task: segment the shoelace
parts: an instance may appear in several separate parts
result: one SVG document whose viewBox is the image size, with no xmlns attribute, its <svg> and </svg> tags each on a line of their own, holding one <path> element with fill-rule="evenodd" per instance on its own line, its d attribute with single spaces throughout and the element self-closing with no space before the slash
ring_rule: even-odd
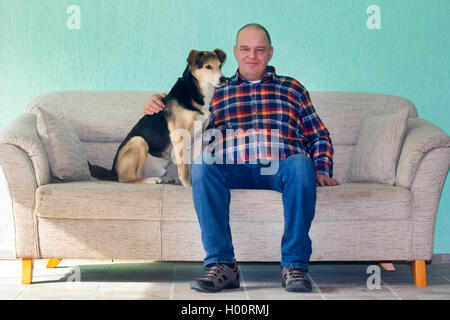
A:
<svg viewBox="0 0 450 320">
<path fill-rule="evenodd" d="M 288 268 L 288 272 L 289 276 L 293 279 L 305 279 L 305 275 L 303 270 L 299 269 Z"/>
<path fill-rule="evenodd" d="M 216 264 L 209 268 L 208 273 L 202 278 L 205 279 L 211 280 L 215 278 L 217 274 L 219 274 L 221 270 L 221 266 Z"/>
</svg>

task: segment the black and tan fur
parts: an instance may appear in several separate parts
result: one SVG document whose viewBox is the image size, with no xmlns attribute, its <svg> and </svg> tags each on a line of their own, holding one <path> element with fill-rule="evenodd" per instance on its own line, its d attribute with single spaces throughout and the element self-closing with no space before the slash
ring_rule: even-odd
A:
<svg viewBox="0 0 450 320">
<path fill-rule="evenodd" d="M 184 129 L 192 133 L 195 121 L 202 121 L 202 125 L 208 121 L 210 104 L 215 88 L 223 85 L 227 79 L 221 74 L 221 66 L 227 56 L 220 48 L 212 51 L 200 51 L 192 50 L 187 59 L 188 64 L 182 76 L 175 84 L 169 93 L 163 100 L 165 107 L 156 114 L 143 116 L 126 137 L 118 148 L 111 171 L 89 163 L 91 175 L 97 179 L 133 183 L 155 183 L 174 182 L 163 177 L 168 167 L 172 162 L 172 156 L 173 150 L 177 166 L 178 177 L 182 185 L 186 187 L 190 187 L 189 170 L 189 164 L 183 161 L 183 151 L 188 149 L 184 140 L 180 135 L 174 133 L 176 129 Z"/>
</svg>

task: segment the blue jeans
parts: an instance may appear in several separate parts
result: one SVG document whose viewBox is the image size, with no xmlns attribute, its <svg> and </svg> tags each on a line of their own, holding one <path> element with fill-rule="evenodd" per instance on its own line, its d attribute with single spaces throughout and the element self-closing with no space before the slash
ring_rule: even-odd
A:
<svg viewBox="0 0 450 320">
<path fill-rule="evenodd" d="M 282 266 L 289 268 L 302 268 L 307 269 L 312 250 L 311 245 L 311 240 L 308 234 L 315 212 L 316 196 L 316 171 L 312 161 L 307 155 L 297 154 L 279 161 L 278 172 L 269 175 L 261 174 L 261 168 L 271 165 L 253 164 L 199 164 L 193 163 L 190 167 L 191 182 L 193 186 L 193 200 L 201 230 L 201 237 L 206 256 L 204 260 L 204 266 L 213 263 L 235 263 L 235 258 L 229 221 L 230 189 L 266 189 L 278 191 L 282 194 L 284 213 L 284 231 L 281 244 Z"/>
</svg>

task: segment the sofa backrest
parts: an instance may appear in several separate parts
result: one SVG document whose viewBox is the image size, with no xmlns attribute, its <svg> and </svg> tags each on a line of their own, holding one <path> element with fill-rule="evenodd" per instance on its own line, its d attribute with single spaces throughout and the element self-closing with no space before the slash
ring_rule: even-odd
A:
<svg viewBox="0 0 450 320">
<path fill-rule="evenodd" d="M 29 101 L 26 108 L 27 112 L 36 112 L 38 107 L 67 120 L 71 124 L 78 135 L 86 151 L 89 160 L 93 163 L 110 168 L 118 147 L 133 126 L 144 114 L 143 110 L 148 98 L 156 91 L 61 91 L 42 94 Z M 334 148 L 334 177 L 344 182 L 352 151 L 358 140 L 358 135 L 363 118 L 368 114 L 381 114 L 392 113 L 406 106 L 410 109 L 409 117 L 418 117 L 417 111 L 414 105 L 406 99 L 395 96 L 371 93 L 349 92 L 310 92 L 311 100 L 318 114 L 330 132 Z"/>
</svg>

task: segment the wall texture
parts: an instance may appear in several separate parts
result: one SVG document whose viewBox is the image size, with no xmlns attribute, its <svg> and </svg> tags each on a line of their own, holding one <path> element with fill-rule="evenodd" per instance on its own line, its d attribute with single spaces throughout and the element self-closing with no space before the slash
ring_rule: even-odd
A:
<svg viewBox="0 0 450 320">
<path fill-rule="evenodd" d="M 186 56 L 190 49 L 207 49 L 222 48 L 230 56 L 224 66 L 224 73 L 229 76 L 238 68 L 232 53 L 236 31 L 249 22 L 260 22 L 270 31 L 275 49 L 271 64 L 276 66 L 278 73 L 295 77 L 311 91 L 362 91 L 398 95 L 411 100 L 418 108 L 419 116 L 432 122 L 449 133 L 450 126 L 448 89 L 449 85 L 450 40 L 448 40 L 450 1 L 446 0 L 369 0 L 248 0 L 113 0 L 0 0 L 0 129 L 23 110 L 27 101 L 35 95 L 56 90 L 168 90 L 184 68 Z M 448 181 L 444 187 L 438 211 L 434 252 L 439 253 L 450 253 L 450 189 Z"/>
</svg>

